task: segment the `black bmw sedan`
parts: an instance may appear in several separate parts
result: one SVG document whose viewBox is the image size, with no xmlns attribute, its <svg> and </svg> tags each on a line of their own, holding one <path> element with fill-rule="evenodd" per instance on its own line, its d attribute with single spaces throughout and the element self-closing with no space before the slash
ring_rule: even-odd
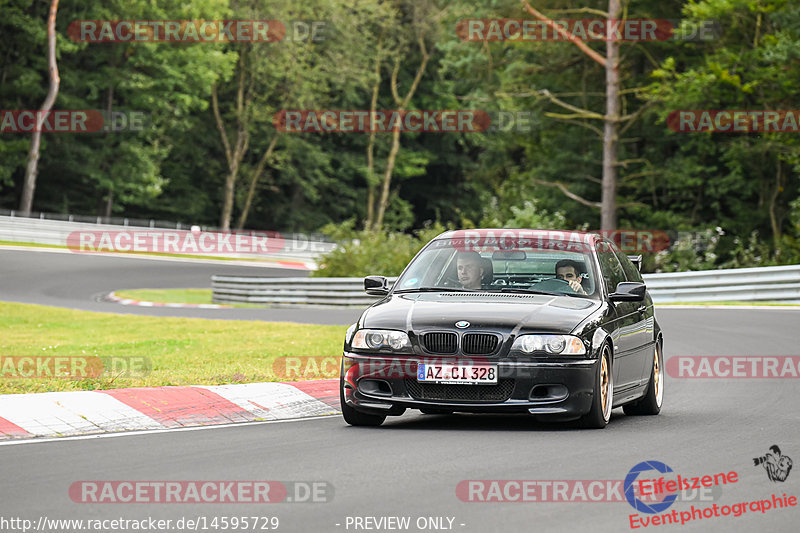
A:
<svg viewBox="0 0 800 533">
<path fill-rule="evenodd" d="M 400 415 L 408 408 L 428 413 L 478 412 L 489 413 L 525 412 L 555 420 L 578 420 L 583 427 L 605 428 L 615 407 L 622 407 L 627 415 L 656 415 L 662 407 L 664 382 L 663 337 L 636 261 L 621 253 L 614 243 L 592 233 L 539 230 L 480 229 L 445 232 L 431 241 L 414 258 L 390 288 L 387 279 L 378 275 L 365 278 L 365 292 L 383 297 L 365 311 L 346 333 L 340 380 L 341 407 L 345 421 L 352 425 L 380 425 L 387 416 Z"/>
</svg>

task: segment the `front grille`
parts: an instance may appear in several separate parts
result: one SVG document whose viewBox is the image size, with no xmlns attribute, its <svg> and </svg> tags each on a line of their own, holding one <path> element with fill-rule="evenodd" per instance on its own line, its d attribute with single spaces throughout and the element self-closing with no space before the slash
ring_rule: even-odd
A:
<svg viewBox="0 0 800 533">
<path fill-rule="evenodd" d="M 438 332 L 428 333 L 421 336 L 423 348 L 430 353 L 439 354 L 454 354 L 457 350 L 457 337 L 456 333 Z"/>
<path fill-rule="evenodd" d="M 494 353 L 498 345 L 498 337 L 492 334 L 474 333 L 469 333 L 464 335 L 462 342 L 462 349 L 463 353 L 471 355 L 486 355 Z"/>
<path fill-rule="evenodd" d="M 500 379 L 497 385 L 446 384 L 421 383 L 413 379 L 406 379 L 405 384 L 408 392 L 413 398 L 421 400 L 440 400 L 474 402 L 503 402 L 510 398 L 514 387 L 514 379 Z"/>
</svg>

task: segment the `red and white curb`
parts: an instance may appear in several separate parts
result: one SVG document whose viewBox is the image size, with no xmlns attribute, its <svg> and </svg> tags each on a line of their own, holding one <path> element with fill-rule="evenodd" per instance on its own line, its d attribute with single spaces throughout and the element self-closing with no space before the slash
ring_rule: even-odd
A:
<svg viewBox="0 0 800 533">
<path fill-rule="evenodd" d="M 276 382 L 207 386 L 172 386 L 4 395 L 0 396 L 0 439 L 69 436 L 111 432 L 225 424 L 255 421 L 293 419 L 339 413 L 338 378 L 312 381 L 285 383 Z"/>
<path fill-rule="evenodd" d="M 233 306 L 216 304 L 201 304 L 179 303 L 168 303 L 136 300 L 134 299 L 122 298 L 112 292 L 105 296 L 105 300 L 124 305 L 128 305 L 146 307 L 159 307 L 182 308 L 192 308 L 215 309 L 231 308 Z"/>
</svg>

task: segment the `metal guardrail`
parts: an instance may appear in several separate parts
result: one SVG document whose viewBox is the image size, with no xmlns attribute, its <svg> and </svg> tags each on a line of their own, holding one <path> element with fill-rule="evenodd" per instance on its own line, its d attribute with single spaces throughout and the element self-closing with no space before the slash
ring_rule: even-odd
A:
<svg viewBox="0 0 800 533">
<path fill-rule="evenodd" d="M 712 301 L 781 301 L 787 303 L 800 303 L 800 264 L 771 267 L 731 269 L 677 273 L 651 274 L 643 276 L 654 301 L 658 303 Z"/>
<path fill-rule="evenodd" d="M 67 235 L 77 231 L 165 231 L 172 230 L 189 231 L 191 227 L 177 223 L 174 227 L 140 226 L 133 224 L 118 225 L 97 223 L 103 219 L 95 217 L 97 222 L 58 220 L 0 215 L 0 240 L 4 241 L 62 246 L 67 246 Z M 302 234 L 284 234 L 284 245 L 282 250 L 251 254 L 216 252 L 208 255 L 241 258 L 268 258 L 308 263 L 314 265 L 319 256 L 335 248 L 335 243 L 313 240 Z M 130 221 L 125 218 L 124 222 L 145 222 L 143 221 Z"/>
<path fill-rule="evenodd" d="M 344 277 L 338 278 L 284 278 L 220 276 L 216 275 L 212 277 L 213 303 L 293 304 L 344 306 L 366 306 L 375 302 L 378 298 L 365 294 L 363 287 L 363 278 Z M 390 285 L 397 278 L 390 278 Z"/>
<path fill-rule="evenodd" d="M 781 301 L 787 303 L 800 303 L 800 265 L 774 267 L 733 269 L 679 273 L 647 274 L 643 276 L 655 303 L 717 301 Z M 280 278 L 212 276 L 213 298 L 214 303 L 243 302 L 261 304 L 304 304 L 338 306 L 367 306 L 379 299 L 363 292 L 363 278 L 346 277 L 338 278 Z M 390 286 L 397 278 L 389 278 Z"/>
</svg>

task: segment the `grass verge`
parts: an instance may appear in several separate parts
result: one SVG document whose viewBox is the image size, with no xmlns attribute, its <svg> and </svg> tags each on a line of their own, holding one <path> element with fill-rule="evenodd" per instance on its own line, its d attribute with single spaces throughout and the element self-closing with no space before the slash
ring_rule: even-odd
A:
<svg viewBox="0 0 800 533">
<path fill-rule="evenodd" d="M 0 302 L 0 356 L 4 357 L 3 370 L 8 356 L 60 356 L 135 357 L 147 360 L 152 371 L 145 375 L 129 377 L 109 375 L 84 379 L 56 378 L 8 378 L 4 369 L 0 376 L 0 394 L 14 393 L 102 389 L 147 386 L 242 383 L 286 380 L 272 372 L 276 358 L 288 356 L 340 356 L 346 326 L 306 325 L 302 324 L 137 316 L 90 312 L 27 304 Z"/>
<path fill-rule="evenodd" d="M 213 304 L 212 298 L 213 294 L 212 289 L 127 289 L 125 290 L 114 291 L 115 295 L 120 298 L 160 303 Z M 244 308 L 266 308 L 267 304 L 233 303 L 225 303 L 224 305 L 231 307 Z"/>
</svg>

